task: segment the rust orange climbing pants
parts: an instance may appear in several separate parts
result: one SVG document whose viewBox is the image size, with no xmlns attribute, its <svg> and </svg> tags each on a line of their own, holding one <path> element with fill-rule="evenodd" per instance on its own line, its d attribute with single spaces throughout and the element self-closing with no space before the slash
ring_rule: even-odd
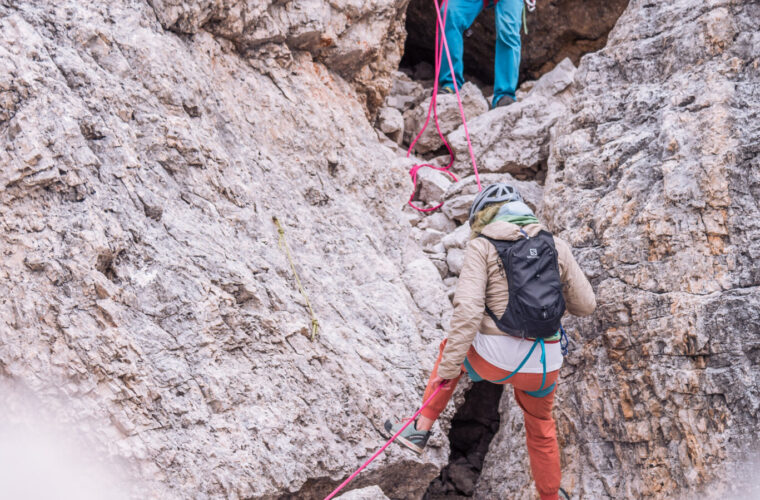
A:
<svg viewBox="0 0 760 500">
<path fill-rule="evenodd" d="M 526 438 L 531 467 L 536 486 L 542 500 L 557 500 L 561 477 L 559 449 L 556 434 L 556 426 L 552 416 L 554 392 L 542 398 L 536 398 L 528 395 L 525 391 L 537 391 L 541 385 L 542 374 L 527 373 L 523 374 L 518 372 L 505 383 L 513 385 L 515 398 L 523 411 L 526 433 Z M 420 414 L 435 421 L 447 405 L 461 376 L 466 371 L 464 367 L 458 377 L 448 382 Z M 489 380 L 500 380 L 511 373 L 493 365 L 478 355 L 474 348 L 470 347 L 467 357 L 473 369 L 483 378 Z M 440 344 L 439 354 L 430 378 L 436 377 L 446 340 Z M 558 371 L 547 372 L 545 386 L 549 386 L 557 380 L 558 375 Z M 424 402 L 435 390 L 429 380 L 423 399 Z"/>
</svg>

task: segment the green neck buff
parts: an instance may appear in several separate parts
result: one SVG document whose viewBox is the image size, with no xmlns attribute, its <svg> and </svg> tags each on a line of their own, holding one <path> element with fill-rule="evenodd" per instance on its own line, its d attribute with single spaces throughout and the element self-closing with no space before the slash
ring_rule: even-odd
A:
<svg viewBox="0 0 760 500">
<path fill-rule="evenodd" d="M 493 218 L 491 222 L 498 221 L 502 221 L 512 223 L 521 226 L 532 224 L 538 224 L 539 220 L 533 215 L 513 215 L 503 214 L 497 216 Z"/>
</svg>

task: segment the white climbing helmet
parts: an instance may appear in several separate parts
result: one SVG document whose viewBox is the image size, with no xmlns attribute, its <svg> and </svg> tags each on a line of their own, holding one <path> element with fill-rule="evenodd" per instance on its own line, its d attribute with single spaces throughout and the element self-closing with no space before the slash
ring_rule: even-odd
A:
<svg viewBox="0 0 760 500">
<path fill-rule="evenodd" d="M 510 185 L 505 183 L 495 183 L 482 190 L 475 198 L 470 209 L 469 216 L 470 226 L 474 221 L 475 215 L 489 204 L 514 201 L 522 201 L 522 197 L 516 189 Z"/>
</svg>

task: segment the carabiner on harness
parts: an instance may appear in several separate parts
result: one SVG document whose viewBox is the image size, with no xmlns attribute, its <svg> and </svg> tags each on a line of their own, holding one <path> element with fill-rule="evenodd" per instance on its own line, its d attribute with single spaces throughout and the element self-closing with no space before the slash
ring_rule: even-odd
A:
<svg viewBox="0 0 760 500">
<path fill-rule="evenodd" d="M 561 332 L 560 343 L 561 351 L 563 356 L 567 356 L 569 351 L 568 350 L 569 341 L 566 333 L 561 324 L 560 326 L 560 334 Z"/>
</svg>

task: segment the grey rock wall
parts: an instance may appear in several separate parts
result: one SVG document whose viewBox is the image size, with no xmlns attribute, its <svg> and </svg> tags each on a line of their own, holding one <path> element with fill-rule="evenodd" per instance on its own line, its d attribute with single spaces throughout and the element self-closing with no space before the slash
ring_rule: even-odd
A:
<svg viewBox="0 0 760 500">
<path fill-rule="evenodd" d="M 354 84 L 363 102 L 374 112 L 381 104 L 391 84 L 391 72 L 396 69 L 400 60 L 405 38 L 404 19 L 407 0 L 376 0 L 360 2 L 339 2 L 323 0 L 290 1 L 268 0 L 253 2 L 242 2 L 238 0 L 149 0 L 156 17 L 164 28 L 180 34 L 193 34 L 204 31 L 232 41 L 264 72 L 270 71 L 273 63 L 289 66 L 295 52 L 306 52 L 330 69 Z"/>
<path fill-rule="evenodd" d="M 0 376 L 38 399 L 57 421 L 80 432 L 89 448 L 123 466 L 138 498 L 276 498 L 290 493 L 299 498 L 322 498 L 382 443 L 377 428 L 386 417 L 406 415 L 418 402 L 450 306 L 428 294 L 414 295 L 402 278 L 406 264 L 423 257 L 398 209 L 404 204 L 407 174 L 393 163 L 394 153 L 378 143 L 357 93 L 335 65 L 340 51 L 316 54 L 268 34 L 270 52 L 243 51 L 235 33 L 250 35 L 253 24 L 273 33 L 283 27 L 302 28 L 294 19 L 314 12 L 292 4 L 122 2 L 2 2 L 0 12 Z M 423 490 L 445 461 L 448 443 L 440 437 L 422 460 L 393 448 L 362 476 L 365 483 L 378 484 L 397 497 Z M 321 324 L 318 337 L 310 343 L 309 315 L 279 240 L 273 217 L 281 219 L 300 276 Z M 418 269 L 418 277 L 435 291 L 444 286 L 433 264 Z M 353 36 L 387 35 L 388 23 L 371 21 Z M 361 18 L 363 10 L 394 4 L 339 6 L 346 19 Z M 332 23 L 333 5 L 319 3 Z"/>
<path fill-rule="evenodd" d="M 135 1 L 5 1 L 0 3 L 0 384 L 1 422 L 24 419 L 12 394 L 23 394 L 128 479 L 134 498 L 322 498 L 382 444 L 377 428 L 386 417 L 407 417 L 417 404 L 451 313 L 450 301 L 466 243 L 466 213 L 476 188 L 471 176 L 454 185 L 427 170 L 419 196 L 430 204 L 446 199 L 443 211 L 426 217 L 403 208 L 412 187 L 395 141 L 381 140 L 366 118 L 382 105 L 401 52 L 404 1 L 340 2 Z M 757 456 L 760 347 L 758 281 L 758 70 L 760 6 L 749 0 L 655 3 L 635 0 L 620 19 L 605 49 L 583 59 L 576 72 L 567 64 L 520 93 L 523 103 L 472 119 L 500 132 L 475 139 L 487 182 L 510 178 L 555 231 L 568 240 L 598 293 L 599 312 L 587 320 L 567 322 L 575 346 L 563 369 L 556 414 L 563 453 L 564 485 L 579 498 L 739 496 L 745 493 L 728 473 Z M 502 425 L 485 459 L 474 498 L 533 498 L 519 412 L 507 390 L 501 404 Z M 460 390 L 422 459 L 393 446 L 350 487 L 379 486 L 389 498 L 418 498 L 448 459 L 447 430 Z M 397 75 L 388 107 L 407 114 L 426 99 L 428 86 Z M 281 221 L 303 285 L 319 318 L 320 334 L 310 342 L 310 316 L 280 242 L 273 216 Z M 457 130 L 449 136 L 459 147 L 459 173 L 468 167 Z M 534 134 L 529 122 L 543 116 Z"/>
</svg>

